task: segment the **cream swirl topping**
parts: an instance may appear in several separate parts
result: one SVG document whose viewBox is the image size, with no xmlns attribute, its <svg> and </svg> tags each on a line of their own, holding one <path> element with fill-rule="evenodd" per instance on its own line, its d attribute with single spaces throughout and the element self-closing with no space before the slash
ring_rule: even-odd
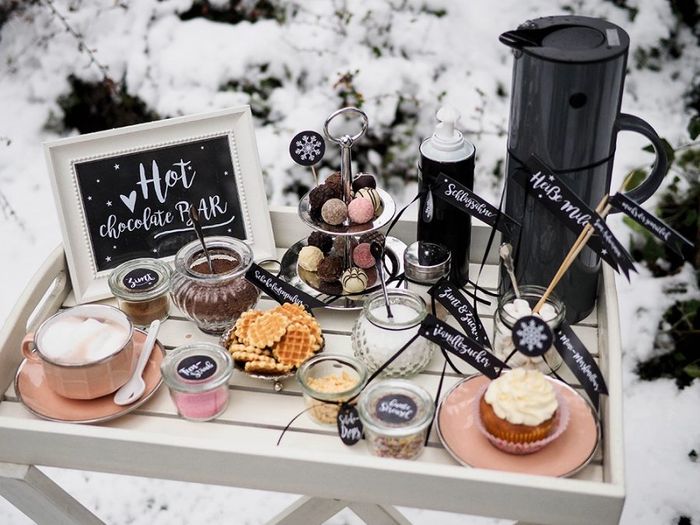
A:
<svg viewBox="0 0 700 525">
<path fill-rule="evenodd" d="M 530 426 L 535 426 L 552 417 L 557 408 L 558 404 L 552 384 L 542 373 L 533 369 L 517 368 L 503 374 L 491 382 L 485 393 L 485 401 L 491 406 L 498 417 L 514 424 L 522 424 Z"/>
</svg>

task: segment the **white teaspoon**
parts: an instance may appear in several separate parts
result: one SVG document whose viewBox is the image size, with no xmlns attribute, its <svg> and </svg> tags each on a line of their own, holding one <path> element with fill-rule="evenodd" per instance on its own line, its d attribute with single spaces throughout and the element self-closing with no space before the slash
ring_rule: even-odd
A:
<svg viewBox="0 0 700 525">
<path fill-rule="evenodd" d="M 160 320 L 154 320 L 149 327 L 148 333 L 134 371 L 128 382 L 121 387 L 116 393 L 114 397 L 114 403 L 118 405 L 128 405 L 138 400 L 143 394 L 146 386 L 144 381 L 142 375 L 151 353 L 160 327 Z"/>
</svg>

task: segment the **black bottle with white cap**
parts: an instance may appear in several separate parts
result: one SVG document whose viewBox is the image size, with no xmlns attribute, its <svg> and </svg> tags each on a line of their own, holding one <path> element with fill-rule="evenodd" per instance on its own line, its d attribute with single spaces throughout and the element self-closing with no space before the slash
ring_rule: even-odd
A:
<svg viewBox="0 0 700 525">
<path fill-rule="evenodd" d="M 421 143 L 420 150 L 420 159 L 418 167 L 421 192 L 429 188 L 440 173 L 447 175 L 468 188 L 473 190 L 475 158 L 475 148 L 455 126 L 460 114 L 453 108 L 444 105 L 437 113 L 438 123 L 432 136 Z M 469 250 L 471 234 L 471 218 L 448 203 L 427 192 L 420 200 L 417 230 L 417 239 L 441 245 L 448 248 L 452 254 L 451 280 L 460 286 L 467 283 L 469 275 Z"/>
</svg>

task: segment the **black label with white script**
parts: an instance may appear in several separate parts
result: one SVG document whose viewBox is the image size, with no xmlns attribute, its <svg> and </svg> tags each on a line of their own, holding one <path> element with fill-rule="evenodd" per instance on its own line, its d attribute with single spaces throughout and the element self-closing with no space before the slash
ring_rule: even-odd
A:
<svg viewBox="0 0 700 525">
<path fill-rule="evenodd" d="M 460 358 L 491 379 L 497 378 L 503 368 L 508 368 L 506 364 L 501 361 L 475 341 L 433 316 L 428 314 L 422 323 L 419 330 L 419 334 Z"/>
<path fill-rule="evenodd" d="M 516 235 L 520 226 L 515 220 L 503 213 L 465 186 L 440 172 L 431 190 L 433 194 L 460 210 L 498 230 L 505 234 L 512 236 Z M 446 228 L 451 228 L 455 225 L 445 225 Z"/>
<path fill-rule="evenodd" d="M 645 210 L 638 204 L 630 199 L 622 193 L 618 193 L 609 198 L 609 203 L 617 209 L 621 211 L 663 242 L 673 251 L 682 257 L 686 257 L 683 252 L 685 248 L 687 250 L 694 248 L 692 243 L 655 216 Z"/>
<path fill-rule="evenodd" d="M 145 268 L 135 268 L 124 275 L 122 282 L 125 287 L 129 290 L 137 292 L 141 292 L 146 291 L 154 287 L 159 281 L 159 274 L 153 270 Z"/>
<path fill-rule="evenodd" d="M 217 371 L 217 363 L 210 357 L 202 355 L 194 355 L 181 360 L 177 367 L 177 372 L 180 377 L 186 380 L 193 381 L 201 381 L 209 378 Z"/>
<path fill-rule="evenodd" d="M 295 303 L 303 306 L 308 310 L 325 306 L 325 304 L 317 299 L 303 292 L 290 284 L 283 281 L 265 270 L 256 264 L 252 264 L 251 268 L 246 273 L 246 279 L 279 303 Z"/>
<path fill-rule="evenodd" d="M 600 394 L 607 394 L 608 392 L 602 373 L 591 355 L 580 340 L 575 334 L 569 325 L 564 322 L 555 334 L 554 346 L 562 357 L 563 360 L 584 388 L 596 408 L 598 407 Z"/>
<path fill-rule="evenodd" d="M 460 291 L 458 287 L 446 279 L 441 279 L 428 292 L 432 297 L 445 307 L 456 320 L 469 337 L 486 347 L 491 348 L 487 333 L 478 315 L 472 306 Z"/>
<path fill-rule="evenodd" d="M 337 427 L 339 436 L 344 444 L 350 446 L 354 445 L 362 438 L 363 432 L 363 426 L 356 408 L 352 405 L 346 404 L 342 404 L 339 410 L 337 418 Z"/>
<path fill-rule="evenodd" d="M 630 271 L 635 272 L 634 264 L 629 254 L 614 236 L 603 219 L 584 202 L 542 162 L 534 155 L 527 161 L 526 166 L 529 171 L 520 170 L 513 175 L 514 179 L 526 189 L 528 193 L 549 209 L 562 224 L 575 234 L 580 234 L 589 223 L 598 235 L 589 239 L 588 246 L 592 249 L 616 271 L 621 271 L 628 279 Z"/>
<path fill-rule="evenodd" d="M 515 348 L 521 353 L 529 357 L 535 357 L 543 355 L 551 346 L 554 338 L 553 332 L 547 323 L 539 317 L 534 315 L 530 315 L 521 318 L 514 323 L 512 330 L 512 338 Z"/>
<path fill-rule="evenodd" d="M 417 412 L 417 406 L 414 400 L 403 394 L 389 394 L 380 398 L 377 403 L 375 414 L 378 419 L 389 424 L 394 425 L 408 423 L 413 420 Z"/>
</svg>

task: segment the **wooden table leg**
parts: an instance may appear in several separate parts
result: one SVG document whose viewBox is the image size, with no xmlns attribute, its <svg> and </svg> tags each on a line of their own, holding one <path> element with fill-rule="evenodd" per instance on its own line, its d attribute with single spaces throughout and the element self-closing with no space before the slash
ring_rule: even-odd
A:
<svg viewBox="0 0 700 525">
<path fill-rule="evenodd" d="M 353 502 L 347 506 L 368 525 L 411 525 L 409 521 L 397 510 L 393 507 L 388 505 L 382 505 L 366 503 L 361 503 Z"/>
<path fill-rule="evenodd" d="M 269 521 L 267 525 L 311 525 L 322 524 L 343 509 L 348 506 L 348 502 L 342 500 L 305 497 L 301 497 L 291 505 Z"/>
<path fill-rule="evenodd" d="M 103 522 L 54 482 L 34 466 L 5 463 L 0 463 L 0 494 L 12 504 L 39 525 L 105 525 Z"/>
</svg>

